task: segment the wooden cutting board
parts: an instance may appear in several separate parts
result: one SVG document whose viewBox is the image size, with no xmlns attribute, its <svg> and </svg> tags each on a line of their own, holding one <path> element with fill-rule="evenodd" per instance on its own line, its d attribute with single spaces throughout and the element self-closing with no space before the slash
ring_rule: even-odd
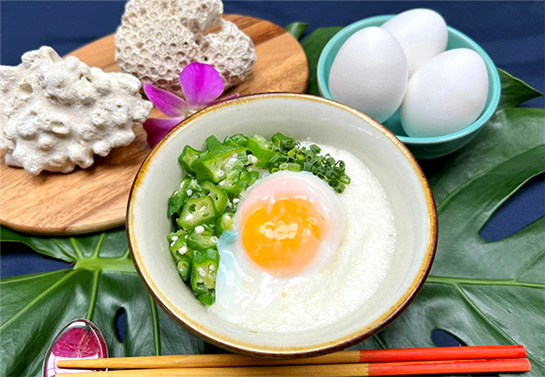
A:
<svg viewBox="0 0 545 377">
<path fill-rule="evenodd" d="M 6 166 L 3 161 L 4 151 L 0 153 L 0 224 L 21 232 L 49 235 L 63 235 L 93 232 L 124 225 L 126 206 L 130 189 L 137 171 L 150 149 L 146 141 L 146 135 L 141 125 L 135 125 L 136 140 L 128 146 L 115 149 L 106 157 L 95 156 L 94 166 L 84 170 L 79 168 L 69 174 L 43 172 L 38 176 L 32 176 L 23 170 Z M 253 40 L 257 55 L 257 62 L 247 80 L 238 86 L 227 91 L 225 95 L 236 93 L 243 95 L 266 92 L 282 92 L 305 93 L 308 81 L 308 67 L 305 53 L 299 43 L 281 27 L 265 20 L 239 15 L 225 15 L 224 18 L 234 22 Z M 88 65 L 102 68 L 105 72 L 120 72 L 115 60 L 114 34 L 112 34 L 68 54 L 79 58 Z M 149 117 L 155 118 L 163 117 L 162 113 L 154 108 Z"/>
</svg>

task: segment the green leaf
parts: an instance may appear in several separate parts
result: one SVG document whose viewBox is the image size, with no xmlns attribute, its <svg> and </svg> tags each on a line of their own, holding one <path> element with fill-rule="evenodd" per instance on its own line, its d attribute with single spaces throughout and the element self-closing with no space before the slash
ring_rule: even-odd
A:
<svg viewBox="0 0 545 377">
<path fill-rule="evenodd" d="M 524 376 L 545 376 L 545 343 L 540 335 L 545 331 L 545 273 L 545 249 L 542 241 L 545 219 L 541 218 L 521 231 L 500 241 L 488 242 L 479 236 L 479 232 L 497 208 L 528 180 L 545 170 L 545 148 L 543 144 L 519 154 L 470 179 L 459 187 L 438 206 L 439 226 L 439 236 L 437 253 L 432 270 L 422 290 L 409 308 L 400 318 L 380 334 L 388 347 L 411 347 L 432 346 L 431 333 L 436 329 L 443 329 L 468 345 L 523 344 L 527 349 L 533 370 Z M 513 132 L 506 128 L 505 137 Z"/>
<path fill-rule="evenodd" d="M 523 376 L 545 376 L 545 343 L 539 334 L 545 333 L 545 248 L 543 244 L 543 232 L 545 221 L 543 217 L 511 236 L 495 242 L 488 242 L 480 237 L 479 232 L 497 209 L 527 181 L 545 171 L 545 109 L 508 108 L 497 111 L 474 141 L 460 151 L 439 161 L 434 161 L 435 171 L 429 173 L 428 178 L 438 206 L 439 234 L 437 252 L 430 275 L 421 292 L 401 317 L 379 335 L 385 347 L 415 347 L 434 346 L 430 336 L 435 329 L 443 329 L 468 345 L 511 344 L 524 344 L 533 369 Z M 529 98 L 520 96 L 521 91 L 511 90 L 511 85 L 521 88 L 518 80 L 510 81 L 504 74 L 505 102 L 515 104 Z"/>
<path fill-rule="evenodd" d="M 498 109 L 502 109 L 511 107 L 515 107 L 534 98 L 543 96 L 543 94 L 522 81 L 512 76 L 506 72 L 500 69 L 498 69 L 502 85 L 501 86 L 501 94 L 500 101 L 498 105 Z"/>
<path fill-rule="evenodd" d="M 428 178 L 437 204 L 442 202 L 453 191 L 471 178 L 526 151 L 544 143 L 544 110 L 528 108 L 509 108 L 495 113 L 476 138 L 464 148 L 444 158 L 432 161 L 421 161 L 421 165 L 428 173 Z"/>
<path fill-rule="evenodd" d="M 285 29 L 287 31 L 296 39 L 298 40 L 301 38 L 305 31 L 308 27 L 308 23 L 297 22 L 293 22 L 286 26 Z"/>
<path fill-rule="evenodd" d="M 1 309 L 0 334 L 2 345 L 0 352 L 0 376 L 41 376 L 42 362 L 50 342 L 65 324 L 77 318 L 88 318 L 98 325 L 105 336 L 111 356 L 197 353 L 214 351 L 200 339 L 190 334 L 161 310 L 151 298 L 135 270 L 128 250 L 126 237 L 124 229 L 89 236 L 56 238 L 29 237 L 1 227 L 0 239 L 4 242 L 21 242 L 27 244 L 39 253 L 74 263 L 74 268 L 47 273 L 2 279 L 0 283 L 0 305 Z M 127 321 L 127 336 L 122 344 L 117 338 L 114 325 L 115 315 L 121 308 L 125 309 Z"/>
<path fill-rule="evenodd" d="M 341 27 L 330 27 L 326 28 L 322 28 L 315 31 L 303 40 L 301 44 L 307 56 L 309 67 L 309 83 L 307 91 L 308 94 L 319 95 L 317 79 L 317 66 L 320 54 L 327 43 L 336 33 L 342 29 Z"/>
</svg>

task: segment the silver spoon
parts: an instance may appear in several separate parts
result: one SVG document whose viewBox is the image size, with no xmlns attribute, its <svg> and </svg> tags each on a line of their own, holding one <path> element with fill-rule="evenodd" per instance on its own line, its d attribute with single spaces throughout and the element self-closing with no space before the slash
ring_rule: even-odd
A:
<svg viewBox="0 0 545 377">
<path fill-rule="evenodd" d="M 60 331 L 51 344 L 44 360 L 43 369 L 43 377 L 53 377 L 57 374 L 62 373 L 76 373 L 89 372 L 89 370 L 58 368 L 56 365 L 59 360 L 86 359 L 108 358 L 108 349 L 104 337 L 98 328 L 92 323 L 85 319 L 78 319 L 71 322 Z"/>
</svg>

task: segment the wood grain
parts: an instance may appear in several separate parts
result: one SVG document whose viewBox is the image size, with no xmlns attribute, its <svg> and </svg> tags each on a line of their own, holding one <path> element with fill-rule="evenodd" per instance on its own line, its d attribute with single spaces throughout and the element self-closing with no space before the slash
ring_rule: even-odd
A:
<svg viewBox="0 0 545 377">
<path fill-rule="evenodd" d="M 88 169 L 77 169 L 69 174 L 43 172 L 38 176 L 32 176 L 23 170 L 6 166 L 3 162 L 4 151 L 0 152 L 0 223 L 9 228 L 27 233 L 49 235 L 63 235 L 93 232 L 124 225 L 127 200 L 133 180 L 143 160 L 150 151 L 143 128 L 139 125 L 135 125 L 136 140 L 128 146 L 115 149 L 106 157 L 95 157 L 95 164 Z M 257 62 L 248 78 L 240 85 L 227 91 L 225 95 L 236 93 L 244 95 L 266 92 L 282 92 L 305 93 L 308 81 L 308 67 L 305 53 L 298 42 L 282 28 L 268 21 L 241 15 L 225 15 L 224 18 L 234 22 L 253 40 L 257 55 Z M 114 34 L 112 34 L 83 47 L 69 54 L 79 58 L 88 65 L 102 68 L 105 72 L 120 72 L 115 60 Z M 149 116 L 156 119 L 164 115 L 154 108 Z"/>
</svg>

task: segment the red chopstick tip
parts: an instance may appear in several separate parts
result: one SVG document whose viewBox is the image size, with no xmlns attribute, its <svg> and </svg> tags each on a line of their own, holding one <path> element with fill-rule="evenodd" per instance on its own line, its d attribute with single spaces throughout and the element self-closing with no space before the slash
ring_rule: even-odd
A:
<svg viewBox="0 0 545 377">
<path fill-rule="evenodd" d="M 526 366 L 527 369 L 523 371 L 526 372 L 531 370 L 531 361 L 530 363 L 529 359 L 521 359 L 525 362 Z"/>
<path fill-rule="evenodd" d="M 414 348 L 400 349 L 370 350 L 360 350 L 360 362 L 371 362 L 418 361 L 451 360 L 460 359 L 470 359 L 521 358 L 526 357 L 526 351 L 523 345 L 507 345 L 503 346 L 477 346 L 445 347 Z"/>
<path fill-rule="evenodd" d="M 512 346 L 517 348 L 519 352 L 519 356 L 518 357 L 522 358 L 526 357 L 527 353 L 525 347 L 522 345 L 514 345 L 516 346 Z"/>
<path fill-rule="evenodd" d="M 368 364 L 369 376 L 411 375 L 453 374 L 464 373 L 490 373 L 513 372 L 526 372 L 532 369 L 529 360 L 518 358 L 512 358 L 510 359 L 480 359 L 458 360 L 420 361 L 398 362 Z"/>
</svg>

